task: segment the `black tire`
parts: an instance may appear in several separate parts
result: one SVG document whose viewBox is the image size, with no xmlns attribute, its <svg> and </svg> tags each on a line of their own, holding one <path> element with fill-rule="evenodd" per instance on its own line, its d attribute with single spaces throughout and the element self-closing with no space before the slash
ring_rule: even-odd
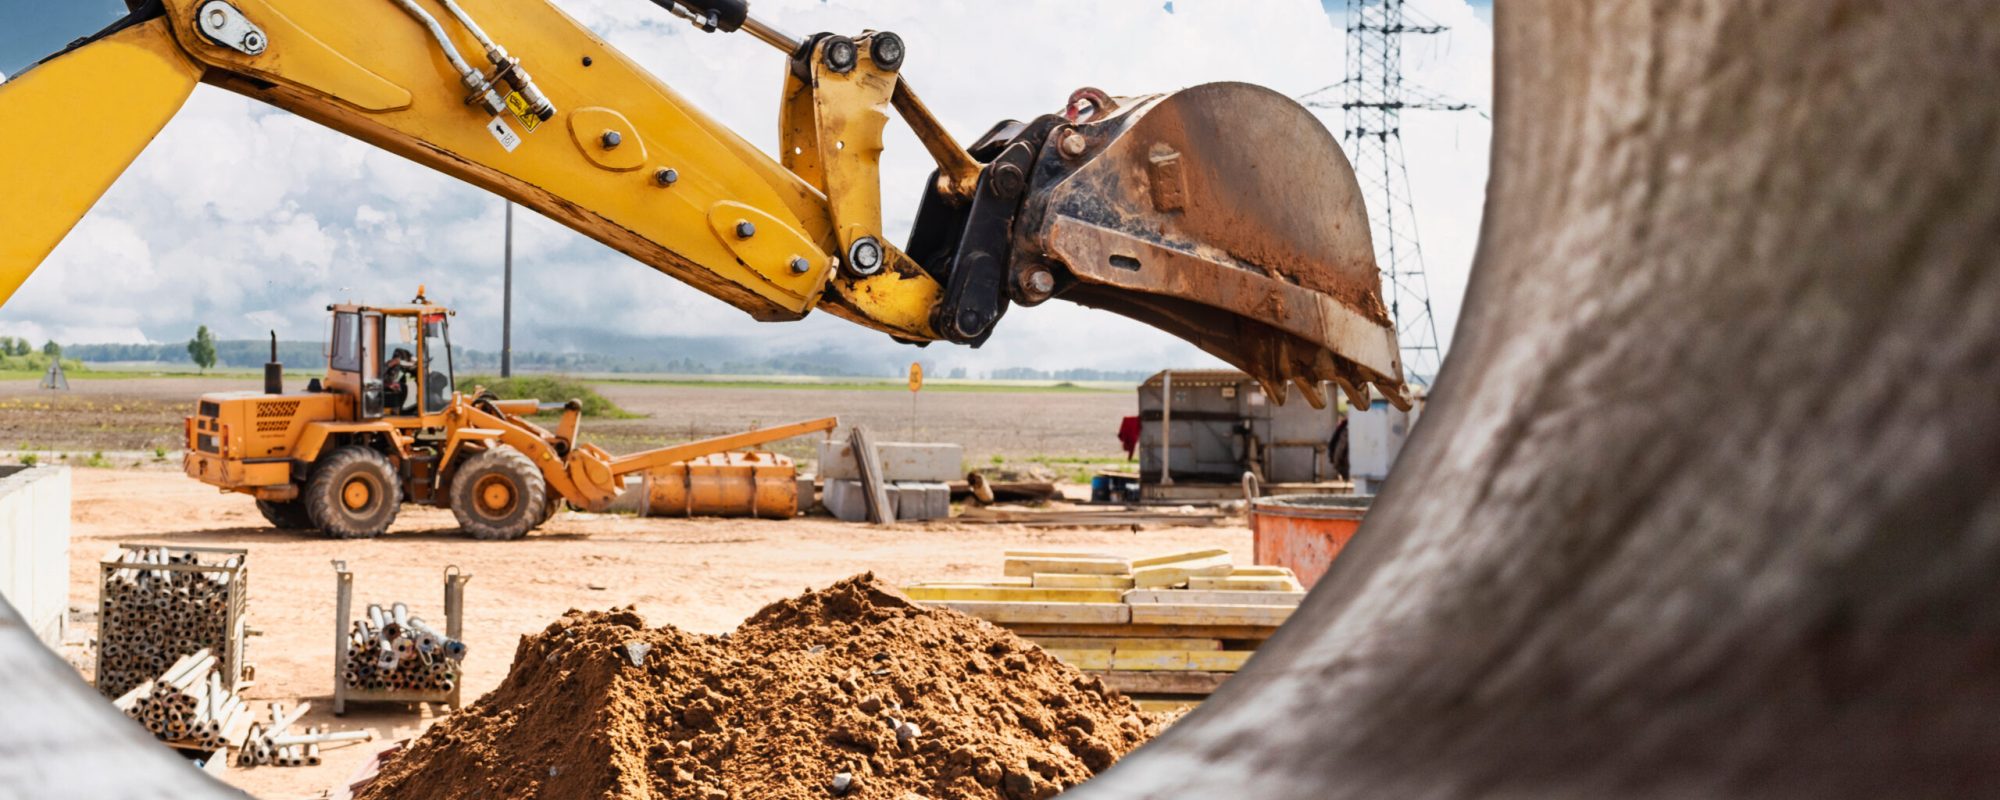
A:
<svg viewBox="0 0 2000 800">
<path fill-rule="evenodd" d="M 328 537 L 343 539 L 373 538 L 387 531 L 399 511 L 402 495 L 393 467 L 385 455 L 365 446 L 349 445 L 322 456 L 316 463 L 305 490 L 305 503 L 312 525 Z"/>
<path fill-rule="evenodd" d="M 296 500 L 279 502 L 275 501 L 255 500 L 256 507 L 265 519 L 275 528 L 283 530 L 312 530 L 315 526 L 303 500 Z"/>
<path fill-rule="evenodd" d="M 483 540 L 510 540 L 522 538 L 545 519 L 550 507 L 546 480 L 528 457 L 514 448 L 501 445 L 470 457 L 455 473 L 450 488 L 451 508 L 462 529 L 475 538 Z"/>
</svg>

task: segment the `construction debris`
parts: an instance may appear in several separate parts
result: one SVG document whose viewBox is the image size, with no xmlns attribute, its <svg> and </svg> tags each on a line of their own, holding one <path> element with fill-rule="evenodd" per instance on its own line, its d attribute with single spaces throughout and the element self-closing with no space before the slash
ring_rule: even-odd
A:
<svg viewBox="0 0 2000 800">
<path fill-rule="evenodd" d="M 958 614 L 920 607 L 867 574 L 766 607 L 729 635 L 716 637 L 648 627 L 634 611 L 570 612 L 541 633 L 521 640 L 509 677 L 488 696 L 430 728 L 355 795 L 362 800 L 433 800 L 480 797 L 665 797 L 805 800 L 830 796 L 1045 799 L 1098 773 L 1154 734 L 1164 720 L 1141 713 L 1129 700 L 999 628 Z M 632 643 L 649 644 L 644 659 L 632 658 Z"/>
<path fill-rule="evenodd" d="M 114 700 L 114 706 L 127 716 L 139 722 L 158 739 L 180 747 L 212 752 L 226 744 L 228 734 L 245 714 L 243 700 L 225 686 L 216 670 L 217 660 L 208 650 L 203 649 L 177 660 L 156 677 L 130 690 Z"/>
<path fill-rule="evenodd" d="M 309 727 L 301 734 L 289 734 L 289 728 L 305 715 L 312 705 L 309 701 L 288 709 L 282 702 L 271 702 L 269 706 L 270 720 L 266 723 L 252 723 L 238 749 L 237 762 L 238 766 L 315 766 L 321 763 L 320 747 L 348 745 L 373 740 L 374 733 L 364 730 L 334 732 L 322 727 Z"/>
<path fill-rule="evenodd" d="M 1033 641 L 1064 662 L 1098 676 L 1109 686 L 1134 697 L 1144 709 L 1159 710 L 1188 706 L 1216 690 L 1289 617 L 1306 595 L 1294 576 L 1283 567 L 1235 566 L 1226 550 L 1215 549 L 1136 559 L 1107 554 L 1059 552 L 1009 552 L 1004 555 L 1003 578 L 972 582 L 931 582 L 905 587 L 906 594 L 919 603 L 956 610 L 1001 625 Z"/>
<path fill-rule="evenodd" d="M 223 686 L 233 690 L 248 671 L 242 663 L 247 580 L 246 551 L 240 549 L 123 545 L 101 559 L 96 687 L 107 697 L 119 697 L 164 672 L 182 658 L 203 650 L 213 655 Z"/>
</svg>

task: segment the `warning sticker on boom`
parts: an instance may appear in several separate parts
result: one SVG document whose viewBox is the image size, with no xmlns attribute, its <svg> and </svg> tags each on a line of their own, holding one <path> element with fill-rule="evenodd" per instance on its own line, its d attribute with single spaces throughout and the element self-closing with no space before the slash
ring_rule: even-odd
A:
<svg viewBox="0 0 2000 800">
<path fill-rule="evenodd" d="M 491 133 L 507 152 L 511 153 L 521 144 L 521 137 L 500 117 L 496 116 L 492 118 L 486 128 Z"/>
<path fill-rule="evenodd" d="M 517 91 L 507 94 L 505 101 L 508 108 L 524 127 L 528 133 L 533 133 L 541 123 L 540 117 L 530 112 L 528 103 L 520 93 Z"/>
</svg>

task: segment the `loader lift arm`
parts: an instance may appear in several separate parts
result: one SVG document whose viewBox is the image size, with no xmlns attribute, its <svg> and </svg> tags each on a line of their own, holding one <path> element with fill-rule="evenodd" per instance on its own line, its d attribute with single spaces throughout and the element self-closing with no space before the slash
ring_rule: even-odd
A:
<svg viewBox="0 0 2000 800">
<path fill-rule="evenodd" d="M 1328 132 L 1302 107 L 1264 88 L 1215 83 L 1165 95 L 1121 99 L 1084 89 L 1061 112 L 999 125 L 968 148 L 956 143 L 901 76 L 907 44 L 891 32 L 793 38 L 750 16 L 746 0 L 653 0 L 707 30 L 744 32 L 785 52 L 780 158 L 772 160 L 544 0 L 144 0 L 121 22 L 0 85 L 0 174 L 0 302 L 21 284 L 203 81 L 273 105 L 516 201 L 766 321 L 797 320 L 816 307 L 908 342 L 983 343 L 1008 307 L 1060 297 L 1134 318 L 1177 335 L 1257 377 L 1279 401 L 1289 381 L 1320 406 L 1322 381 L 1333 381 L 1359 402 L 1373 385 L 1401 406 L 1402 370 L 1354 173 Z M 883 241 L 879 157 L 891 107 L 910 125 L 938 164 L 906 249 Z"/>
</svg>

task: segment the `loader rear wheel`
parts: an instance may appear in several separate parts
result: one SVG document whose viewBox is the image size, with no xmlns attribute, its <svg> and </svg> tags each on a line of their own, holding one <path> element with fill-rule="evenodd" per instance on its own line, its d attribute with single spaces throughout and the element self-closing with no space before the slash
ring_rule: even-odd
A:
<svg viewBox="0 0 2000 800">
<path fill-rule="evenodd" d="M 456 471 L 450 490 L 451 507 L 462 529 L 478 540 L 518 540 L 546 519 L 550 507 L 547 483 L 532 461 L 518 450 L 502 445 L 473 456 Z"/>
<path fill-rule="evenodd" d="M 398 513 L 402 497 L 393 467 L 384 455 L 366 446 L 350 445 L 335 450 L 318 461 L 306 486 L 304 503 L 311 523 L 326 536 L 343 539 L 371 538 L 387 531 Z"/>
<path fill-rule="evenodd" d="M 275 501 L 258 500 L 254 502 L 258 510 L 273 527 L 283 530 L 310 530 L 315 527 L 304 501 L 296 500 L 279 502 Z"/>
</svg>

